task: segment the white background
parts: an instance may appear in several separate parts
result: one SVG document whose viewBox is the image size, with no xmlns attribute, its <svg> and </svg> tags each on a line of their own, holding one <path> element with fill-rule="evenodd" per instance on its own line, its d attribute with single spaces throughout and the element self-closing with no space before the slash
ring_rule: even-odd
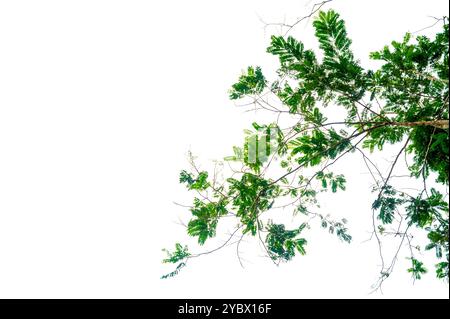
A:
<svg viewBox="0 0 450 319">
<path fill-rule="evenodd" d="M 393 275 L 384 285 L 384 294 L 369 294 L 371 284 L 376 280 L 379 262 L 375 242 L 361 243 L 369 237 L 371 196 L 367 171 L 355 161 L 348 175 L 348 192 L 328 197 L 323 206 L 333 209 L 333 216 L 347 218 L 354 241 L 350 246 L 320 230 L 310 230 L 307 255 L 277 267 L 257 254 L 250 254 L 244 270 L 240 267 L 233 248 L 193 260 L 176 279 L 160 280 L 160 276 L 172 269 L 160 263 L 164 256 L 160 248 L 172 248 L 176 241 L 192 243 L 176 220 L 188 220 L 189 212 L 172 201 L 188 202 L 190 197 L 178 182 L 178 172 L 187 166 L 186 153 L 190 148 L 204 164 L 231 154 L 231 146 L 242 142 L 242 129 L 248 127 L 254 115 L 237 108 L 227 99 L 227 91 L 245 66 L 257 64 L 270 71 L 276 67 L 276 60 L 265 52 L 271 34 L 278 29 L 264 29 L 258 16 L 268 22 L 292 21 L 310 10 L 312 1 L 240 1 L 236 0 L 218 1 L 0 1 L 0 297 L 77 298 L 188 298 L 201 297 L 332 298 L 428 297 L 449 298 L 448 285 L 434 278 L 433 259 L 427 264 L 431 273 L 413 285 L 403 254 Z M 335 7 L 346 21 L 356 55 L 368 67 L 368 52 L 379 49 L 394 39 L 400 40 L 406 31 L 414 31 L 434 23 L 430 16 L 449 14 L 447 1 L 355 1 L 336 0 L 330 7 Z M 315 47 L 310 27 L 303 23 L 292 34 Z M 221 242 L 219 237 L 210 247 Z"/>
</svg>

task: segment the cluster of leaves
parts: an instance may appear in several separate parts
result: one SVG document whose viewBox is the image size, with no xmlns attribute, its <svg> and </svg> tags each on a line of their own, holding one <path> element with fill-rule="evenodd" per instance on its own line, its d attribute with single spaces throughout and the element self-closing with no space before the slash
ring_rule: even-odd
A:
<svg viewBox="0 0 450 319">
<path fill-rule="evenodd" d="M 207 181 L 208 176 L 208 172 L 200 172 L 197 177 L 198 178 L 194 178 L 194 175 L 183 170 L 182 172 L 181 170 L 179 181 L 186 184 L 188 189 L 191 190 L 203 190 L 208 189 L 209 185 Z"/>
<path fill-rule="evenodd" d="M 307 240 L 303 238 L 296 238 L 302 231 L 306 226 L 306 224 L 302 224 L 301 226 L 296 229 L 292 230 L 286 230 L 284 224 L 277 224 L 269 223 L 267 227 L 268 234 L 266 238 L 267 246 L 270 256 L 273 260 L 284 261 L 288 261 L 292 259 L 295 255 L 295 251 L 298 251 L 301 255 L 305 255 L 306 253 L 304 246 L 307 244 Z"/>
<path fill-rule="evenodd" d="M 345 177 L 341 174 L 336 176 L 335 177 L 333 172 L 325 173 L 323 171 L 319 171 L 316 176 L 317 179 L 321 181 L 322 187 L 322 188 L 327 189 L 329 185 L 330 186 L 333 193 L 337 192 L 337 189 L 345 190 L 345 181 L 346 183 Z"/>
<path fill-rule="evenodd" d="M 373 94 L 384 101 L 383 115 L 389 112 L 396 114 L 389 121 L 401 123 L 405 122 L 432 121 L 442 119 L 448 119 L 449 77 L 448 57 L 449 53 L 449 28 L 448 23 L 444 23 L 443 31 L 437 33 L 434 40 L 424 36 L 417 36 L 415 43 L 411 43 L 412 37 L 408 32 L 402 42 L 393 41 L 390 46 L 386 46 L 380 51 L 371 53 L 371 58 L 385 62 L 383 66 L 372 75 L 371 89 Z M 419 125 L 412 128 L 410 133 L 411 143 L 408 149 L 414 156 L 414 164 L 411 168 L 413 176 L 419 177 L 422 173 L 426 179 L 430 170 L 438 174 L 437 182 L 448 184 L 449 158 L 449 139 L 448 129 Z M 390 128 L 398 132 L 384 135 L 394 143 L 400 140 L 405 128 Z M 374 137 L 375 140 L 382 141 L 379 137 Z"/>
<path fill-rule="evenodd" d="M 386 46 L 380 51 L 371 53 L 371 59 L 379 60 L 384 62 L 381 68 L 374 73 L 372 79 L 372 91 L 386 102 L 385 111 L 395 111 L 395 121 L 402 122 L 410 122 L 427 120 L 433 120 L 439 118 L 448 118 L 448 110 L 443 103 L 448 96 L 448 61 L 449 35 L 448 24 L 444 24 L 442 32 L 437 33 L 435 39 L 431 40 L 424 36 L 418 36 L 415 43 L 411 43 L 412 37 L 408 32 L 402 42 L 393 41 L 390 46 Z"/>
<path fill-rule="evenodd" d="M 243 146 L 233 148 L 234 155 L 225 159 L 240 163 L 242 168 L 217 186 L 215 181 L 209 181 L 207 172 L 190 173 L 181 171 L 180 180 L 189 190 L 199 193 L 191 209 L 192 217 L 187 228 L 188 234 L 197 237 L 200 245 L 215 235 L 219 220 L 224 216 L 235 217 L 242 235 L 265 237 L 264 244 L 269 257 L 275 261 L 290 261 L 296 253 L 305 254 L 306 239 L 298 237 L 307 224 L 288 231 L 286 225 L 266 220 L 261 215 L 286 198 L 292 198 L 293 214 L 299 212 L 312 218 L 319 216 L 322 226 L 346 243 L 352 241 L 344 221 L 332 221 L 310 210 L 319 208 L 316 196 L 318 192 L 330 189 L 333 193 L 346 188 L 345 176 L 331 172 L 328 168 L 346 154 L 356 150 L 365 155 L 357 146 L 361 141 L 363 149 L 384 151 L 386 143 L 395 144 L 408 140 L 396 158 L 404 151 L 412 155 L 413 163 L 409 167 L 412 177 L 426 180 L 432 172 L 436 173 L 438 183 L 448 185 L 449 156 L 448 108 L 448 42 L 449 38 L 448 19 L 444 19 L 444 28 L 433 40 L 423 36 L 413 37 L 408 33 L 401 42 L 393 42 L 379 51 L 370 54 L 370 58 L 383 62 L 378 70 L 365 70 L 354 56 L 344 22 L 334 10 L 318 13 L 313 24 L 322 55 L 318 55 L 292 36 L 272 36 L 267 52 L 277 57 L 280 65 L 277 71 L 277 77 L 272 83 L 267 80 L 260 67 L 250 66 L 231 87 L 229 98 L 233 100 L 246 98 L 266 104 L 261 97 L 269 94 L 279 100 L 281 107 L 270 110 L 278 114 L 277 120 L 270 124 L 253 123 L 253 130 L 246 130 Z M 384 235 L 386 226 L 396 222 L 396 214 L 407 221 L 405 235 L 412 227 L 427 231 L 429 242 L 427 250 L 436 249 L 436 258 L 447 258 L 436 265 L 437 278 L 448 278 L 448 204 L 441 193 L 432 188 L 430 196 L 426 188 L 416 196 L 411 196 L 397 190 L 388 183 L 396 162 L 388 176 L 377 182 L 378 195 L 372 205 L 373 211 L 377 213 L 378 228 L 374 223 L 374 231 Z M 341 122 L 329 122 L 325 114 L 325 107 L 339 107 L 346 112 Z M 412 268 L 408 269 L 417 280 L 426 272 L 423 263 L 411 256 Z M 265 177 L 274 158 L 279 159 L 282 171 L 279 178 Z M 286 129 L 279 127 L 278 117 L 283 114 L 296 118 L 296 124 Z M 309 178 L 303 174 L 309 169 L 315 170 Z M 314 179 L 323 189 L 318 191 L 313 184 Z M 390 269 L 381 269 L 382 275 Z"/>
<path fill-rule="evenodd" d="M 391 185 L 386 185 L 382 187 L 378 197 L 372 204 L 372 209 L 379 210 L 378 217 L 383 224 L 390 224 L 393 222 L 395 213 L 398 208 L 398 206 L 404 204 L 406 200 L 403 193 L 398 194 L 398 193 Z"/>
<path fill-rule="evenodd" d="M 378 211 L 378 218 L 384 224 L 392 224 L 395 216 L 403 205 L 406 212 L 406 219 L 408 223 L 408 227 L 413 226 L 427 231 L 427 236 L 430 242 L 425 248 L 427 250 L 435 249 L 437 258 L 440 259 L 445 256 L 447 260 L 436 264 L 436 274 L 438 278 L 444 278 L 446 273 L 448 276 L 449 242 L 448 231 L 449 223 L 448 219 L 449 209 L 449 202 L 444 200 L 443 195 L 433 188 L 430 190 L 431 194 L 427 197 L 423 197 L 423 192 L 416 197 L 411 197 L 397 191 L 391 185 L 386 185 L 381 190 L 378 197 L 372 204 L 372 208 Z M 413 272 L 416 279 L 420 279 L 422 273 Z M 412 264 L 418 267 L 423 264 L 416 260 Z M 415 267 L 410 269 L 416 269 Z"/>
<path fill-rule="evenodd" d="M 246 74 L 241 75 L 238 82 L 232 86 L 230 93 L 230 99 L 238 99 L 248 95 L 253 95 L 261 93 L 264 89 L 266 85 L 267 81 L 263 75 L 260 67 L 248 67 Z"/>
<path fill-rule="evenodd" d="M 191 213 L 195 217 L 189 221 L 187 231 L 189 235 L 198 237 L 198 244 L 203 245 L 207 239 L 216 236 L 216 229 L 219 218 L 228 214 L 226 207 L 227 202 L 223 200 L 216 202 L 208 202 L 206 203 L 195 197 L 194 201 L 194 205 L 191 209 Z"/>
<path fill-rule="evenodd" d="M 448 176 L 450 159 L 449 161 L 449 137 L 448 130 L 432 127 L 418 127 L 413 130 L 411 137 L 412 142 L 409 150 L 414 153 L 414 163 L 410 168 L 413 176 L 426 178 L 429 176 L 430 170 L 437 173 L 437 183 L 449 184 Z"/>
<path fill-rule="evenodd" d="M 167 253 L 167 258 L 163 259 L 163 263 L 170 263 L 174 264 L 178 263 L 178 264 L 174 271 L 171 272 L 161 277 L 162 279 L 166 279 L 174 276 L 178 274 L 181 269 L 186 266 L 185 260 L 191 255 L 188 251 L 188 247 L 186 246 L 183 247 L 180 243 L 176 243 L 174 252 L 169 252 L 168 250 L 164 249 L 162 250 Z"/>
<path fill-rule="evenodd" d="M 338 238 L 342 241 L 349 243 L 350 243 L 352 239 L 352 235 L 348 234 L 348 230 L 346 226 L 344 225 L 348 222 L 345 218 L 340 221 L 334 221 L 327 219 L 324 217 L 320 215 L 321 221 L 321 227 L 324 228 L 328 228 L 328 230 L 330 234 L 334 234 L 335 233 Z"/>
<path fill-rule="evenodd" d="M 406 208 L 408 220 L 410 224 L 414 224 L 421 228 L 431 224 L 436 218 L 440 222 L 443 216 L 448 215 L 449 209 L 448 202 L 443 200 L 443 195 L 432 188 L 430 196 L 426 198 L 422 198 L 419 196 L 408 201 L 408 205 Z"/>
<path fill-rule="evenodd" d="M 328 130 L 326 133 L 318 129 L 314 130 L 308 134 L 303 135 L 290 141 L 290 148 L 292 148 L 292 155 L 299 155 L 296 160 L 298 164 L 305 166 L 315 166 L 321 163 L 326 159 L 334 159 L 344 151 L 352 147 L 349 139 L 339 134 L 333 129 Z"/>
<path fill-rule="evenodd" d="M 449 271 L 449 222 L 448 218 L 449 214 L 449 202 L 443 200 L 443 195 L 434 189 L 431 189 L 431 195 L 424 199 L 418 197 L 411 200 L 406 208 L 409 223 L 414 225 L 427 231 L 427 236 L 430 241 L 430 243 L 424 247 L 428 250 L 434 249 L 437 259 L 445 258 L 445 260 L 440 262 L 435 265 L 437 278 L 448 279 Z"/>
<path fill-rule="evenodd" d="M 262 224 L 258 217 L 260 213 L 270 209 L 273 204 L 274 200 L 280 193 L 280 187 L 274 184 L 270 181 L 253 174 L 248 173 L 244 173 L 240 180 L 230 178 L 227 180 L 230 185 L 229 190 L 229 195 L 233 198 L 232 205 L 236 212 L 236 216 L 239 217 L 241 222 L 244 225 L 243 234 L 250 232 L 252 235 L 256 235 L 257 229 L 262 229 Z"/>
<path fill-rule="evenodd" d="M 427 269 L 424 267 L 423 262 L 420 261 L 414 258 L 411 258 L 412 266 L 412 267 L 406 270 L 410 273 L 411 273 L 414 279 L 421 279 L 423 274 L 425 274 L 427 273 Z"/>
</svg>

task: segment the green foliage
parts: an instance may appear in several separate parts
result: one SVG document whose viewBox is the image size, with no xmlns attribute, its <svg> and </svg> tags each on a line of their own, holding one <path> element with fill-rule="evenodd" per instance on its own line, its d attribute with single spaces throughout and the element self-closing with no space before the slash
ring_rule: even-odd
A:
<svg viewBox="0 0 450 319">
<path fill-rule="evenodd" d="M 329 233 L 332 234 L 336 234 L 336 235 L 340 240 L 345 242 L 350 243 L 352 239 L 352 235 L 348 234 L 348 229 L 344 226 L 347 222 L 346 218 L 341 220 L 342 221 L 335 221 L 329 220 L 324 217 L 320 214 L 321 222 L 321 227 L 327 229 L 328 229 Z"/>
<path fill-rule="evenodd" d="M 162 276 L 161 275 L 161 279 L 165 279 L 173 277 L 177 275 L 178 275 L 182 268 L 184 268 L 186 265 L 186 263 L 182 262 L 178 264 L 174 271 L 171 272 Z"/>
<path fill-rule="evenodd" d="M 292 230 L 286 230 L 285 225 L 281 224 L 277 224 L 269 223 L 267 228 L 268 234 L 266 238 L 267 246 L 270 256 L 274 260 L 284 261 L 288 261 L 292 259 L 295 255 L 295 251 L 297 251 L 302 255 L 307 254 L 304 247 L 307 243 L 306 239 L 297 237 L 306 226 L 306 224 L 302 224 L 301 226 L 296 229 Z"/>
<path fill-rule="evenodd" d="M 261 71 L 260 67 L 248 67 L 247 73 L 240 76 L 238 82 L 232 85 L 230 92 L 230 99 L 238 99 L 244 96 L 248 95 L 252 95 L 261 93 L 264 89 L 266 85 L 266 80 Z"/>
<path fill-rule="evenodd" d="M 325 12 L 320 12 L 318 17 L 313 23 L 315 30 L 315 34 L 319 42 L 319 45 L 325 55 L 321 66 L 324 70 L 329 89 L 342 94 L 336 101 L 351 110 L 353 102 L 360 99 L 365 93 L 367 84 L 366 79 L 367 76 L 354 58 L 352 51 L 350 49 L 351 41 L 347 34 L 344 21 L 340 18 L 339 14 L 332 10 Z M 354 118 L 354 114 L 349 114 L 349 119 Z"/>
<path fill-rule="evenodd" d="M 440 211 L 444 212 L 448 216 L 449 209 L 448 206 L 448 202 L 443 200 L 443 195 L 435 190 L 436 189 L 431 189 L 431 196 L 423 200 L 420 196 L 416 198 L 411 199 L 408 206 L 406 207 L 407 215 L 410 224 L 414 224 L 421 228 L 431 224 L 435 218 L 442 218 L 440 212 Z"/>
<path fill-rule="evenodd" d="M 292 36 L 272 36 L 267 51 L 280 62 L 274 81 L 267 80 L 259 67 L 249 66 L 229 91 L 231 100 L 247 98 L 264 106 L 276 116 L 269 124 L 253 123 L 251 130 L 245 130 L 244 144 L 233 147 L 233 155 L 225 158 L 233 172 L 219 183 L 205 171 L 181 172 L 180 182 L 196 192 L 187 229 L 188 234 L 197 237 L 200 246 L 215 235 L 220 218 L 229 217 L 237 221 L 236 232 L 243 236 L 255 236 L 263 243 L 270 258 L 276 262 L 289 261 L 298 253 L 305 254 L 306 239 L 298 237 L 306 226 L 306 221 L 298 228 L 289 231 L 284 224 L 274 222 L 264 214 L 278 207 L 285 209 L 290 207 L 295 218 L 312 220 L 318 216 L 321 227 L 344 242 L 350 243 L 352 239 L 348 232 L 345 220 L 335 221 L 314 211 L 320 209 L 317 193 L 328 190 L 333 193 L 346 188 L 346 177 L 334 173 L 331 166 L 350 152 L 362 154 L 364 163 L 378 171 L 371 175 L 375 180 L 377 196 L 372 204 L 374 214 L 373 231 L 380 236 L 402 236 L 410 246 L 411 253 L 422 245 L 411 246 L 411 231 L 425 231 L 428 239 L 424 250 L 432 250 L 439 261 L 436 265 L 436 277 L 448 280 L 449 269 L 448 200 L 439 192 L 426 186 L 427 179 L 435 173 L 437 183 L 448 187 L 449 155 L 448 105 L 449 93 L 448 47 L 449 37 L 448 19 L 444 19 L 443 28 L 432 38 L 408 34 L 400 41 L 393 41 L 379 51 L 370 53 L 372 59 L 380 62 L 381 66 L 374 70 L 364 70 L 350 48 L 352 43 L 342 18 L 333 10 L 319 13 L 312 23 L 321 52 L 317 54 Z M 411 177 L 422 182 L 425 188 L 416 194 L 410 195 L 393 187 L 391 182 L 397 160 L 404 151 L 412 159 L 406 158 Z M 406 145 L 395 156 L 388 176 L 384 176 L 360 147 L 373 151 L 387 152 L 387 144 Z M 427 271 L 423 263 L 411 256 L 412 267 L 408 269 L 415 279 L 420 279 Z M 179 248 L 168 259 L 181 264 L 170 276 L 177 274 L 189 257 Z M 331 123 L 326 116 L 336 111 L 343 119 Z M 284 129 L 280 124 L 284 115 L 295 122 Z M 380 272 L 385 280 L 393 268 L 383 268 Z M 274 100 L 280 102 L 275 107 L 270 103 Z M 328 114 L 325 108 L 333 108 Z"/>
<path fill-rule="evenodd" d="M 321 181 L 322 188 L 326 189 L 329 185 L 330 186 L 333 193 L 337 192 L 337 189 L 345 190 L 345 183 L 346 181 L 344 175 L 340 175 L 334 176 L 334 172 L 326 173 L 326 175 L 323 171 L 319 171 L 316 176 L 317 179 Z"/>
<path fill-rule="evenodd" d="M 406 217 L 409 226 L 414 226 L 425 230 L 428 232 L 427 236 L 430 242 L 424 249 L 429 250 L 434 249 L 437 258 L 439 259 L 445 256 L 448 261 L 449 243 L 448 229 L 448 218 L 449 206 L 448 201 L 444 201 L 444 196 L 433 188 L 431 190 L 431 196 L 422 199 L 422 195 L 406 198 L 403 193 L 399 194 L 392 186 L 388 185 L 382 189 L 379 196 L 373 203 L 372 208 L 379 211 L 378 218 L 385 224 L 392 224 L 395 213 L 399 211 L 402 205 L 405 205 Z M 448 274 L 448 262 L 449 261 L 436 264 L 436 273 L 438 278 L 443 278 L 443 274 Z M 420 279 L 420 274 L 414 278 Z M 384 228 L 380 232 L 382 235 Z"/>
<path fill-rule="evenodd" d="M 372 209 L 380 211 L 377 217 L 381 220 L 383 224 L 389 224 L 393 223 L 394 215 L 398 207 L 398 206 L 405 203 L 405 199 L 401 197 L 397 196 L 397 191 L 393 187 L 389 185 L 385 185 L 381 190 L 378 198 L 374 201 L 372 205 Z"/>
<path fill-rule="evenodd" d="M 321 11 L 317 19 L 312 23 L 316 31 L 314 31 L 325 56 L 324 63 L 328 64 L 332 67 L 338 67 L 339 65 L 340 59 L 345 59 L 347 63 L 353 61 L 353 55 L 350 50 L 351 40 L 348 38 L 344 21 L 340 19 L 339 14 L 332 10 L 326 11 L 328 12 Z"/>
<path fill-rule="evenodd" d="M 442 279 L 448 279 L 449 277 L 449 262 L 441 262 L 437 264 L 436 265 L 436 270 L 437 278 Z M 447 259 L 448 261 L 448 258 Z"/>
<path fill-rule="evenodd" d="M 312 130 L 310 134 L 305 134 L 290 141 L 290 147 L 292 150 L 291 155 L 301 155 L 296 158 L 297 163 L 306 167 L 309 166 L 316 166 L 326 159 L 335 159 L 340 154 L 351 146 L 350 140 L 346 138 L 331 129 L 326 133 L 319 130 Z"/>
<path fill-rule="evenodd" d="M 182 183 L 187 184 L 187 188 L 190 190 L 204 190 L 208 188 L 209 187 L 209 183 L 207 181 L 208 176 L 208 172 L 200 172 L 196 178 L 191 174 L 184 170 L 182 171 L 181 171 L 179 180 L 181 184 Z"/>
<path fill-rule="evenodd" d="M 183 247 L 180 243 L 176 243 L 175 247 L 175 251 L 173 252 L 172 253 L 165 249 L 162 250 L 167 253 L 167 258 L 163 259 L 163 263 L 176 263 L 183 260 L 191 255 L 188 251 L 188 247 L 186 246 Z"/>
<path fill-rule="evenodd" d="M 188 251 L 188 247 L 186 246 L 183 247 L 181 244 L 177 243 L 175 246 L 175 251 L 173 252 L 172 253 L 165 249 L 162 250 L 167 253 L 167 258 L 163 259 L 163 263 L 170 263 L 174 264 L 178 263 L 174 271 L 162 276 L 161 279 L 165 279 L 173 277 L 178 274 L 179 274 L 180 270 L 186 266 L 185 260 L 191 255 Z"/>
<path fill-rule="evenodd" d="M 403 140 L 404 135 L 407 131 L 407 128 L 403 127 L 395 127 L 383 126 L 378 128 L 371 130 L 368 138 L 364 140 L 363 145 L 364 148 L 368 148 L 372 153 L 376 147 L 381 151 L 386 143 L 395 144 Z"/>
<path fill-rule="evenodd" d="M 393 41 L 390 46 L 385 46 L 383 50 L 371 53 L 373 59 L 385 62 L 379 71 L 378 69 L 372 78 L 372 92 L 385 102 L 384 112 L 392 112 L 396 114 L 391 120 L 399 123 L 404 122 L 429 121 L 440 119 L 448 119 L 448 76 L 449 34 L 448 23 L 444 23 L 443 32 L 438 32 L 433 41 L 424 36 L 418 36 L 415 43 L 411 43 L 412 38 L 411 34 L 406 34 L 402 42 Z M 449 158 L 449 134 L 447 129 L 419 125 L 412 128 L 409 134 L 411 141 L 407 151 L 414 154 L 414 162 L 411 168 L 412 175 L 416 177 L 422 176 L 427 177 L 430 169 L 438 174 L 437 182 L 448 184 Z M 400 136 L 392 138 L 394 142 L 400 140 Z"/>
<path fill-rule="evenodd" d="M 448 261 L 449 247 L 449 231 L 448 222 L 443 221 L 435 224 L 431 227 L 427 227 L 425 228 L 428 232 L 427 236 L 430 242 L 425 248 L 426 250 L 430 250 L 434 249 L 437 258 L 443 258 L 444 254 L 445 254 Z M 446 266 L 448 267 L 448 262 L 444 263 L 440 262 L 437 272 L 439 278 L 439 272 L 442 273 L 443 271 L 442 267 Z M 448 274 L 448 269 L 446 271 Z"/>
<path fill-rule="evenodd" d="M 406 207 L 408 220 L 410 225 L 414 224 L 417 227 L 425 229 L 428 233 L 427 234 L 430 243 L 424 247 L 427 250 L 435 249 L 435 254 L 437 259 L 446 258 L 446 261 L 440 262 L 436 265 L 436 276 L 441 279 L 448 279 L 449 269 L 449 222 L 448 218 L 449 210 L 449 206 L 448 201 L 445 201 L 443 195 L 434 189 L 431 189 L 431 195 L 428 197 L 423 199 L 420 197 L 414 198 L 409 201 L 409 205 Z"/>
<path fill-rule="evenodd" d="M 444 108 L 443 102 L 448 94 L 448 45 L 449 39 L 448 24 L 445 23 L 442 32 L 436 34 L 435 40 L 431 40 L 424 36 L 418 36 L 415 43 L 411 43 L 412 37 L 410 33 L 406 34 L 402 42 L 392 41 L 391 47 L 386 46 L 380 51 L 370 54 L 373 59 L 385 62 L 380 70 L 376 71 L 373 78 L 373 85 L 377 93 L 386 103 L 386 109 L 395 111 L 396 115 L 395 120 L 400 122 L 405 121 L 413 122 L 419 120 L 440 118 L 448 118 L 448 106 Z"/>
<path fill-rule="evenodd" d="M 240 180 L 229 178 L 228 183 L 230 184 L 229 191 L 229 195 L 234 198 L 232 202 L 233 208 L 237 211 L 236 216 L 240 218 L 241 223 L 245 226 L 243 232 L 244 234 L 249 232 L 253 235 L 256 235 L 257 230 L 262 227 L 258 218 L 260 213 L 271 208 L 273 201 L 280 193 L 280 187 L 256 175 L 248 173 L 244 173 Z"/>
<path fill-rule="evenodd" d="M 428 177 L 430 170 L 439 174 L 436 181 L 439 183 L 444 183 L 448 185 L 449 159 L 449 135 L 447 130 L 431 127 L 417 127 L 412 131 L 411 136 L 412 143 L 409 149 L 410 152 L 414 152 L 414 163 L 410 168 L 412 175 L 419 178 L 420 176 Z"/>
<path fill-rule="evenodd" d="M 280 62 L 282 64 L 291 64 L 295 61 L 301 61 L 303 56 L 303 51 L 304 47 L 303 43 L 297 41 L 297 40 L 290 36 L 286 40 L 280 36 L 271 36 L 271 46 L 267 47 L 267 52 L 274 54 L 279 56 Z"/>
<path fill-rule="evenodd" d="M 412 266 L 412 267 L 407 270 L 410 274 L 411 273 L 414 279 L 421 279 L 422 275 L 427 273 L 427 269 L 424 267 L 423 263 L 418 260 L 414 258 L 411 258 Z"/>
<path fill-rule="evenodd" d="M 216 236 L 216 229 L 219 218 L 226 215 L 228 213 L 226 207 L 226 202 L 222 200 L 218 202 L 211 202 L 205 203 L 200 200 L 196 198 L 194 201 L 194 206 L 191 210 L 191 214 L 195 217 L 189 221 L 187 231 L 189 235 L 198 237 L 198 244 L 203 245 L 207 239 Z"/>
</svg>

